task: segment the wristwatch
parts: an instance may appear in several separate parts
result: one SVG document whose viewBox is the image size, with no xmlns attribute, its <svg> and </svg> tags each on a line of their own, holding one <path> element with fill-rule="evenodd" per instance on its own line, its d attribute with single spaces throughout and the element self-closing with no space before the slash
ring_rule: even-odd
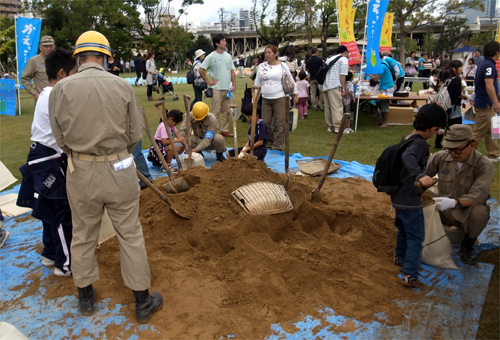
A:
<svg viewBox="0 0 500 340">
<path fill-rule="evenodd" d="M 456 200 L 456 204 L 454 208 L 461 208 L 461 203 L 459 199 L 454 199 Z"/>
</svg>

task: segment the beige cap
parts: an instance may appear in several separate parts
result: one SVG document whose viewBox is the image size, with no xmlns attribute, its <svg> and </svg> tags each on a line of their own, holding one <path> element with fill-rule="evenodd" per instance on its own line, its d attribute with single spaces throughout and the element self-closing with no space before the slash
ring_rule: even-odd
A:
<svg viewBox="0 0 500 340">
<path fill-rule="evenodd" d="M 194 55 L 195 59 L 196 59 L 205 54 L 207 53 L 201 49 L 197 49 L 199 50 L 196 50 Z"/>
<path fill-rule="evenodd" d="M 456 148 L 468 141 L 474 140 L 472 128 L 469 125 L 457 124 L 451 126 L 447 132 L 443 144 L 444 148 L 449 148 L 451 149 Z"/>
<path fill-rule="evenodd" d="M 43 36 L 40 40 L 40 44 L 45 46 L 46 45 L 54 45 L 54 39 L 50 36 Z"/>
</svg>

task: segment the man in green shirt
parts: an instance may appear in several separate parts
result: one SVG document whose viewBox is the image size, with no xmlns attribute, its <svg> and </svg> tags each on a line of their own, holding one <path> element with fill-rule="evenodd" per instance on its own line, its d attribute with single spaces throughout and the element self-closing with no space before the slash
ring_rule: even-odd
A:
<svg viewBox="0 0 500 340">
<path fill-rule="evenodd" d="M 234 137 L 228 130 L 230 97 L 228 98 L 228 91 L 235 92 L 236 82 L 234 67 L 231 55 L 224 51 L 227 45 L 226 39 L 223 34 L 219 34 L 213 37 L 213 44 L 216 50 L 209 54 L 204 60 L 199 69 L 200 75 L 207 84 L 211 86 L 213 90 L 212 105 L 211 112 L 217 116 L 218 121 L 222 115 L 220 130 L 222 135 L 228 137 Z M 210 75 L 212 80 L 208 79 L 206 70 Z"/>
</svg>

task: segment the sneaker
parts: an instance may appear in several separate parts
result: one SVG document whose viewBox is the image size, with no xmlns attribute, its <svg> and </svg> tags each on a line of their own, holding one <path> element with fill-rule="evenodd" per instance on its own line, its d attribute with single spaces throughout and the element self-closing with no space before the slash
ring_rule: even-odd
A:
<svg viewBox="0 0 500 340">
<path fill-rule="evenodd" d="M 330 127 L 328 127 L 327 132 L 331 132 L 329 133 L 334 132 L 334 128 Z"/>
<path fill-rule="evenodd" d="M 347 132 L 345 131 L 349 131 L 346 133 L 354 133 L 354 130 L 353 130 L 349 127 L 345 129 L 344 132 L 345 133 Z"/>
<path fill-rule="evenodd" d="M 393 260 L 393 264 L 397 266 L 402 267 L 404 266 L 404 261 L 401 260 L 397 258 L 394 258 Z"/>
<path fill-rule="evenodd" d="M 72 275 L 71 271 L 65 271 L 60 269 L 56 267 L 53 272 L 54 275 L 62 277 L 68 277 Z"/>
<path fill-rule="evenodd" d="M 10 232 L 3 230 L 1 230 L 0 233 L 0 248 L 3 247 L 4 244 L 10 236 Z"/>
<path fill-rule="evenodd" d="M 423 284 L 419 279 L 415 277 L 410 275 L 402 274 L 403 278 L 402 276 L 401 280 L 400 280 L 403 285 L 411 287 L 419 287 L 423 285 Z"/>
<path fill-rule="evenodd" d="M 488 156 L 488 159 L 492 162 L 500 162 L 500 157 L 494 158 L 489 158 Z"/>
<path fill-rule="evenodd" d="M 336 127 L 333 132 L 336 134 L 338 134 L 338 130 L 339 131 Z"/>
<path fill-rule="evenodd" d="M 55 261 L 49 259 L 43 256 L 41 261 L 42 265 L 43 265 L 47 267 L 53 266 L 55 262 Z"/>
</svg>

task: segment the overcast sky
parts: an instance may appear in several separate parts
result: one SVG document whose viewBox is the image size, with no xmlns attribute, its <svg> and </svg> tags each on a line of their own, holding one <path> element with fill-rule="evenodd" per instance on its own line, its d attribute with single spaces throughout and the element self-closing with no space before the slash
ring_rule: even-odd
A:
<svg viewBox="0 0 500 340">
<path fill-rule="evenodd" d="M 219 16 L 218 12 L 221 7 L 223 7 L 225 11 L 230 11 L 237 14 L 237 18 L 239 19 L 240 8 L 251 10 L 252 4 L 252 0 L 232 0 L 228 1 L 220 0 L 204 0 L 204 5 L 193 5 L 188 7 L 187 12 L 188 12 L 187 19 L 188 22 L 219 22 Z M 183 0 L 174 0 L 173 2 L 177 12 Z M 186 17 L 184 14 L 180 20 L 181 25 L 186 23 Z"/>
</svg>

